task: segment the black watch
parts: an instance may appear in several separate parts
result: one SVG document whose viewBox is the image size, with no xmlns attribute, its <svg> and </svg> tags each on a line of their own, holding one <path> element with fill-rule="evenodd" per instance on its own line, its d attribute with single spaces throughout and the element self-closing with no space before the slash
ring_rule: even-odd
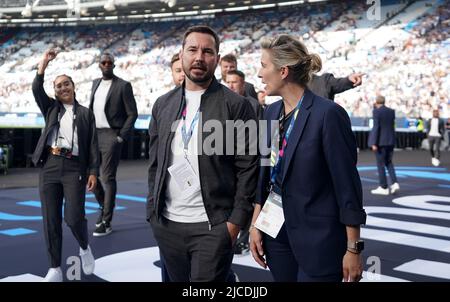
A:
<svg viewBox="0 0 450 302">
<path fill-rule="evenodd" d="M 364 241 L 362 240 L 358 240 L 353 242 L 348 242 L 347 245 L 347 249 L 348 249 L 356 253 L 361 253 L 364 249 Z"/>
</svg>

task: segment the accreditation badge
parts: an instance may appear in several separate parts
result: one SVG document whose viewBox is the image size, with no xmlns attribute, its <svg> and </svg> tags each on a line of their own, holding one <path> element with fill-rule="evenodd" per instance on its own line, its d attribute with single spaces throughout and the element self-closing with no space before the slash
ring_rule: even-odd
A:
<svg viewBox="0 0 450 302">
<path fill-rule="evenodd" d="M 282 197 L 278 194 L 272 191 L 271 191 L 261 211 L 258 216 L 254 226 L 265 233 L 274 238 L 276 238 L 285 220 L 282 205 Z"/>
<path fill-rule="evenodd" d="M 201 190 L 200 182 L 195 172 L 190 164 L 186 158 L 184 158 L 183 161 L 177 163 L 169 167 L 168 171 L 173 179 L 174 179 L 180 190 L 185 198 L 188 197 Z"/>
</svg>

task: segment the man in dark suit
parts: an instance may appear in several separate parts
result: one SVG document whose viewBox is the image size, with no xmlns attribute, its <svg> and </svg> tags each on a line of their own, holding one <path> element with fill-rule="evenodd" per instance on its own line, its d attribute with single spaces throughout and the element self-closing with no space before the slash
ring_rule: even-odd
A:
<svg viewBox="0 0 450 302">
<path fill-rule="evenodd" d="M 379 95 L 376 99 L 375 109 L 373 111 L 373 127 L 369 135 L 368 144 L 370 148 L 374 151 L 376 156 L 379 179 L 379 187 L 371 191 L 372 194 L 385 195 L 393 194 L 400 189 L 396 176 L 394 166 L 392 162 L 393 152 L 395 144 L 395 111 L 385 106 L 385 98 Z M 392 184 L 389 191 L 385 171 L 385 167 L 387 168 Z"/>
<path fill-rule="evenodd" d="M 99 67 L 102 73 L 103 77 L 93 81 L 90 103 L 90 108 L 95 114 L 99 145 L 100 157 L 100 181 L 94 193 L 101 209 L 100 214 L 96 223 L 96 229 L 93 235 L 98 236 L 108 235 L 112 230 L 111 223 L 113 216 L 113 212 L 115 205 L 115 197 L 117 188 L 116 179 L 117 168 L 120 160 L 123 142 L 131 137 L 134 124 L 137 118 L 137 110 L 132 88 L 130 83 L 114 75 L 113 71 L 114 67 L 114 57 L 108 53 L 103 53 L 100 57 Z"/>
<path fill-rule="evenodd" d="M 345 91 L 356 87 L 362 84 L 362 78 L 363 74 L 357 73 L 352 74 L 345 78 L 335 78 L 333 74 L 329 73 L 325 73 L 319 76 L 315 74 L 311 77 L 311 79 L 308 84 L 308 88 L 315 94 L 322 97 L 327 99 L 334 100 L 334 96 Z"/>
<path fill-rule="evenodd" d="M 229 71 L 236 70 L 237 68 L 237 57 L 232 54 L 228 54 L 224 56 L 220 59 L 221 76 L 223 77 L 218 81 L 225 85 L 226 80 L 226 76 Z M 248 82 L 244 82 L 244 96 L 249 96 L 255 99 L 258 99 L 256 91 L 253 84 L 252 84 Z"/>
</svg>

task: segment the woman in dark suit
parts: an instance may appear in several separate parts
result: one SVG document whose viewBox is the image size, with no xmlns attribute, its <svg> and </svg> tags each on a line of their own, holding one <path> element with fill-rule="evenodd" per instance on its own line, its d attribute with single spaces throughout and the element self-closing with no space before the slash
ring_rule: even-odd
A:
<svg viewBox="0 0 450 302">
<path fill-rule="evenodd" d="M 57 76 L 53 83 L 55 92 L 55 99 L 49 97 L 44 90 L 44 74 L 48 64 L 58 55 L 54 49 L 49 49 L 45 53 L 38 67 L 37 73 L 32 85 L 32 89 L 35 100 L 45 120 L 45 126 L 33 155 L 34 164 L 41 167 L 39 178 L 39 187 L 43 216 L 44 230 L 50 267 L 49 271 L 43 281 L 52 282 L 63 282 L 63 273 L 61 269 L 62 239 L 62 211 L 64 198 L 64 219 L 80 245 L 80 255 L 82 263 L 82 269 L 85 274 L 92 274 L 95 267 L 95 261 L 88 243 L 87 221 L 85 217 L 85 190 L 93 191 L 97 183 L 98 165 L 98 147 L 94 115 L 89 109 L 80 105 L 75 98 L 75 87 L 71 77 L 64 75 Z"/>
<path fill-rule="evenodd" d="M 265 166 L 262 160 L 255 208 L 250 231 L 250 244 L 253 257 L 264 268 L 267 264 L 276 281 L 359 281 L 362 275 L 362 256 L 363 242 L 360 238 L 360 225 L 365 223 L 366 215 L 362 206 L 362 192 L 360 179 L 356 168 L 357 156 L 357 149 L 349 118 L 345 110 L 337 104 L 313 94 L 307 87 L 311 74 L 321 69 L 321 60 L 317 55 L 309 53 L 305 46 L 295 38 L 282 34 L 278 38 L 262 40 L 262 55 L 259 76 L 264 84 L 267 95 L 281 96 L 282 100 L 271 104 L 265 111 L 264 118 L 268 123 L 266 144 L 271 150 L 269 165 Z M 271 122 L 278 122 L 277 128 L 271 129 Z"/>
</svg>

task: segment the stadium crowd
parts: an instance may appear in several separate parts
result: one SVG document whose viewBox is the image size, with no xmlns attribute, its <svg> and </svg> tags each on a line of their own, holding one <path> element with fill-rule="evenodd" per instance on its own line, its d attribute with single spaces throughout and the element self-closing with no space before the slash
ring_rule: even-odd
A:
<svg viewBox="0 0 450 302">
<path fill-rule="evenodd" d="M 180 49 L 181 34 L 188 25 L 206 24 L 212 27 L 220 34 L 222 41 L 221 54 L 234 53 L 238 58 L 238 66 L 245 73 L 247 81 L 253 83 L 258 91 L 263 86 L 257 75 L 260 57 L 259 38 L 285 33 L 301 37 L 311 51 L 320 54 L 324 63 L 324 72 L 331 72 L 337 77 L 344 77 L 354 72 L 365 73 L 364 84 L 337 96 L 336 101 L 346 109 L 349 115 L 357 117 L 370 117 L 376 95 L 383 94 L 398 116 L 430 118 L 434 108 L 440 109 L 441 117 L 450 117 L 448 92 L 450 88 L 449 0 L 418 1 L 412 9 L 405 1 L 392 0 L 382 7 L 381 20 L 370 20 L 366 14 L 367 6 L 346 2 L 332 4 L 288 7 L 275 10 L 247 12 L 243 14 L 232 14 L 203 19 L 188 19 L 119 25 L 35 28 L 7 29 L 0 38 L 0 112 L 39 112 L 30 89 L 40 54 L 51 45 L 61 52 L 45 76 L 52 78 L 61 73 L 71 74 L 76 84 L 77 98 L 82 105 L 88 105 L 91 81 L 98 76 L 98 55 L 106 49 L 116 56 L 117 75 L 132 82 L 139 114 L 150 114 L 154 100 L 172 87 L 169 64 L 172 55 Z M 216 76 L 220 79 L 220 70 L 216 70 Z M 53 91 L 47 86 L 47 92 Z M 385 40 L 378 40 L 381 35 Z"/>
</svg>

